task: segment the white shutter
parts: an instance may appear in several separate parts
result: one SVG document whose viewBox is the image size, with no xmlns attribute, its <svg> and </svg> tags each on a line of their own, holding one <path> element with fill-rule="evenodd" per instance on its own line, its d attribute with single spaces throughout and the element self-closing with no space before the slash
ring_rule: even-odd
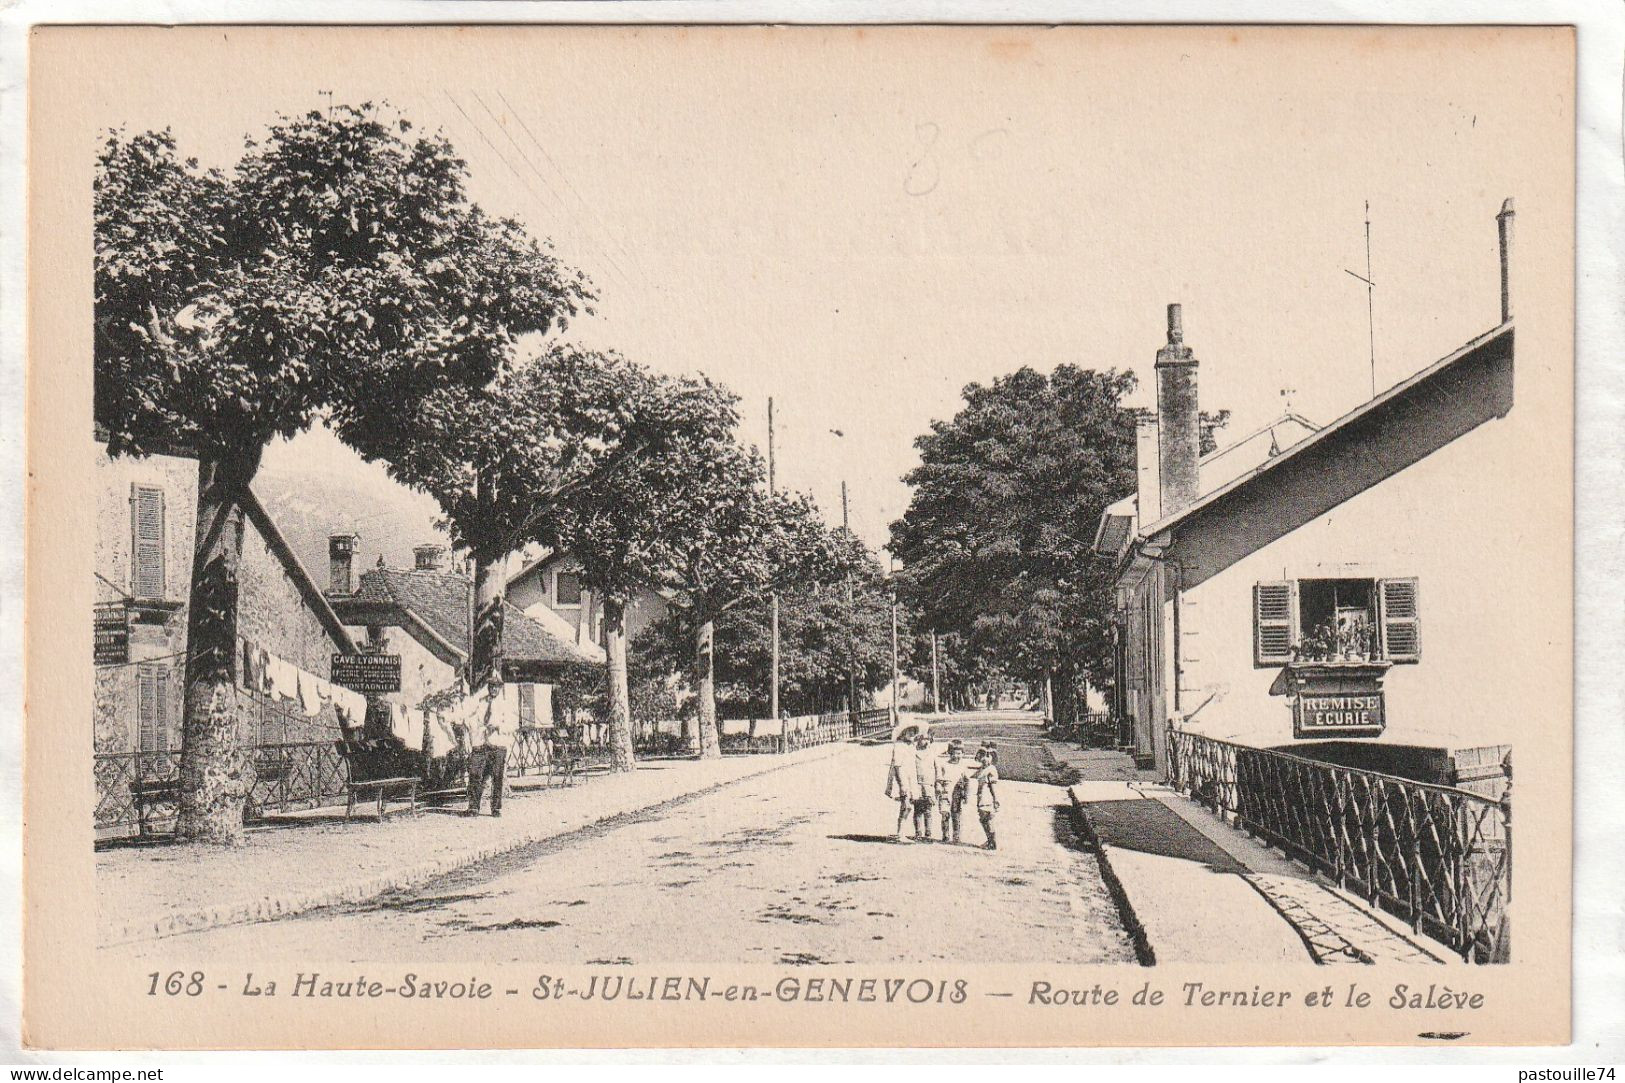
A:
<svg viewBox="0 0 1625 1083">
<path fill-rule="evenodd" d="M 1420 652 L 1418 606 L 1418 585 L 1415 577 L 1378 580 L 1380 620 L 1383 654 L 1390 662 L 1406 664 L 1419 662 Z"/>
<path fill-rule="evenodd" d="M 1285 664 L 1291 661 L 1294 642 L 1294 590 L 1291 581 L 1260 582 L 1253 587 L 1255 667 L 1266 667 Z"/>
<path fill-rule="evenodd" d="M 165 513 L 163 489 L 134 485 L 131 498 L 132 524 L 131 582 L 133 595 L 144 598 L 162 598 L 166 589 L 164 559 Z"/>
</svg>

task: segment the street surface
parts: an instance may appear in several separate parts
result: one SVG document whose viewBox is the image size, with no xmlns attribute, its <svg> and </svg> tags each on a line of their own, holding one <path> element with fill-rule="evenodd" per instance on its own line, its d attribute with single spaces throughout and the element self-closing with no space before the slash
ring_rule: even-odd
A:
<svg viewBox="0 0 1625 1083">
<path fill-rule="evenodd" d="M 1075 842 L 1065 789 L 1010 780 L 1002 786 L 998 851 L 985 851 L 973 810 L 967 810 L 964 845 L 894 843 L 896 804 L 884 796 L 889 748 L 849 746 L 829 758 L 791 765 L 637 815 L 528 847 L 417 889 L 351 908 L 323 910 L 277 922 L 235 926 L 104 949 L 122 958 L 161 961 L 294 957 L 359 962 L 535 961 L 581 964 L 712 962 L 783 964 L 967 961 L 995 963 L 1135 963 L 1135 955 L 1092 856 Z M 956 734 L 973 741 L 978 728 L 957 717 Z"/>
</svg>

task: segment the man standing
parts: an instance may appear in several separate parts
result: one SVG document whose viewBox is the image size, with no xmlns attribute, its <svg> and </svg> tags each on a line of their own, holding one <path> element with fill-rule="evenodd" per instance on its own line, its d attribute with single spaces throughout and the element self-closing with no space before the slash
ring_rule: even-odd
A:
<svg viewBox="0 0 1625 1083">
<path fill-rule="evenodd" d="M 493 682 L 486 687 L 483 711 L 477 714 L 471 728 L 472 749 L 469 760 L 468 788 L 469 796 L 469 815 L 477 815 L 487 779 L 492 783 L 490 806 L 492 817 L 501 817 L 507 752 L 517 728 L 517 716 L 503 685 Z"/>
</svg>

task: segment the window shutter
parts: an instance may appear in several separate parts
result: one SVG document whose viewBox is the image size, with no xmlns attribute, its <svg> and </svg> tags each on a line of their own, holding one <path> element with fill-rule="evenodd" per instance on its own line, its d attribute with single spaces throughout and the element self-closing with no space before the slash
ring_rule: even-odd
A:
<svg viewBox="0 0 1625 1083">
<path fill-rule="evenodd" d="M 1419 661 L 1420 653 L 1418 607 L 1418 586 L 1415 577 L 1378 580 L 1381 631 L 1383 654 L 1389 661 L 1396 663 L 1415 663 Z"/>
<path fill-rule="evenodd" d="M 521 682 L 518 686 L 519 725 L 526 727 L 536 727 L 535 699 L 535 685 Z"/>
<path fill-rule="evenodd" d="M 167 751 L 170 746 L 170 712 L 169 681 L 170 673 L 167 668 L 159 668 L 154 675 L 155 690 L 154 705 L 154 721 L 155 751 Z"/>
<path fill-rule="evenodd" d="M 135 486 L 132 493 L 132 593 L 138 597 L 153 598 L 163 597 L 165 593 L 164 543 L 165 525 L 164 491 L 159 488 Z"/>
<path fill-rule="evenodd" d="M 139 666 L 136 673 L 137 693 L 137 751 L 145 753 L 157 750 L 157 669 L 150 666 Z"/>
<path fill-rule="evenodd" d="M 1253 589 L 1255 627 L 1254 632 L 1255 666 L 1260 668 L 1289 663 L 1292 659 L 1292 649 L 1295 637 L 1293 633 L 1293 584 L 1289 581 L 1256 583 Z"/>
</svg>

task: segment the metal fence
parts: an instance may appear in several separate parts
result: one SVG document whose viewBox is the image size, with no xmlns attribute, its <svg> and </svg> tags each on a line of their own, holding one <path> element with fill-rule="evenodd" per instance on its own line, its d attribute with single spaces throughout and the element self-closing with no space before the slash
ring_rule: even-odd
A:
<svg viewBox="0 0 1625 1083">
<path fill-rule="evenodd" d="M 520 727 L 507 761 L 507 771 L 510 775 L 525 776 L 533 771 L 555 783 L 572 784 L 578 776 L 609 764 L 613 755 L 607 736 L 588 735 L 585 731 Z"/>
<path fill-rule="evenodd" d="M 180 750 L 151 752 L 106 753 L 94 755 L 94 775 L 97 800 L 94 815 L 95 835 L 100 839 L 150 835 L 171 830 L 177 810 Z M 258 745 L 250 751 L 257 773 L 246 802 L 245 817 L 256 820 L 268 813 L 313 808 L 344 795 L 348 775 L 345 764 L 333 742 L 315 741 Z"/>
<path fill-rule="evenodd" d="M 889 738 L 892 730 L 892 716 L 889 707 L 858 711 L 854 719 L 852 738 L 859 740 L 885 740 Z"/>
<path fill-rule="evenodd" d="M 1169 782 L 1221 816 L 1303 862 L 1453 948 L 1471 962 L 1506 962 L 1510 956 L 1508 911 L 1511 887 L 1511 793 L 1496 801 L 1459 790 L 1222 741 L 1169 728 Z"/>
</svg>

